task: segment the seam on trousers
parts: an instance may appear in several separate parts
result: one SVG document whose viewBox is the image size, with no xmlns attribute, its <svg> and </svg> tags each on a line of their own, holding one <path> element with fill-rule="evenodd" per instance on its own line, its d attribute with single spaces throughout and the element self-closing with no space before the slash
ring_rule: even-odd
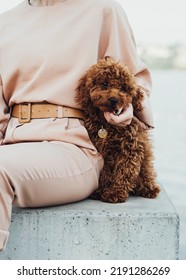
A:
<svg viewBox="0 0 186 280">
<path fill-rule="evenodd" d="M 56 179 L 63 179 L 72 178 L 78 176 L 84 175 L 93 171 L 95 171 L 95 172 L 97 175 L 96 170 L 93 166 L 92 168 L 87 171 L 78 173 L 73 175 L 65 176 L 60 177 L 60 176 L 49 177 L 45 177 L 31 178 L 16 178 L 16 181 L 24 182 L 25 181 L 32 181 L 41 180 Z"/>
</svg>

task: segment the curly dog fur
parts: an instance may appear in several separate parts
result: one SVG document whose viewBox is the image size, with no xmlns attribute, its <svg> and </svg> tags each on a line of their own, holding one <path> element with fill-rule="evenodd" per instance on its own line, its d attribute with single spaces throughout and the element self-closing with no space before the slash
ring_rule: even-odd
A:
<svg viewBox="0 0 186 280">
<path fill-rule="evenodd" d="M 141 103 L 143 97 L 143 93 L 134 81 L 134 77 L 127 67 L 123 67 L 118 63 L 114 62 L 111 57 L 105 57 L 89 69 L 79 81 L 77 89 L 76 102 L 81 105 L 85 115 L 85 126 L 87 129 L 91 140 L 98 150 L 102 155 L 104 159 L 104 167 L 101 173 L 98 189 L 91 195 L 91 198 L 112 203 L 125 202 L 130 193 L 148 198 L 155 198 L 161 189 L 156 182 L 156 175 L 152 164 L 153 158 L 152 145 L 147 131 L 142 128 L 137 118 L 133 118 L 131 124 L 121 128 L 110 124 L 105 120 L 103 112 L 112 112 L 119 113 L 120 108 L 126 109 L 132 101 L 135 112 L 143 110 Z M 108 133 L 107 138 L 99 138 L 98 131 L 103 127 Z"/>
</svg>

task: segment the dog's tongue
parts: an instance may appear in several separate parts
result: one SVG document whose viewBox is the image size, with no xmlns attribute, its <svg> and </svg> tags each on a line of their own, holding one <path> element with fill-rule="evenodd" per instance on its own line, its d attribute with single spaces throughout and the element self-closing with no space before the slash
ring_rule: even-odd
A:
<svg viewBox="0 0 186 280">
<path fill-rule="evenodd" d="M 123 112 L 123 108 L 119 108 L 121 109 L 115 109 L 117 110 L 113 111 L 113 114 L 118 116 Z"/>
</svg>

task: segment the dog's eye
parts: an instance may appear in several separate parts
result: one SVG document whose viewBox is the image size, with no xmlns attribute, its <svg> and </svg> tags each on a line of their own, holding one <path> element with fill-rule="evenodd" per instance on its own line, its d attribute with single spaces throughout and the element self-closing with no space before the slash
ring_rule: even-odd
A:
<svg viewBox="0 0 186 280">
<path fill-rule="evenodd" d="M 94 78 L 92 83 L 94 87 L 96 84 L 96 79 L 95 80 Z"/>
<path fill-rule="evenodd" d="M 108 89 L 108 82 L 106 80 L 102 85 L 102 89 L 104 90 Z"/>
<path fill-rule="evenodd" d="M 125 85 L 121 85 L 120 89 L 122 92 L 126 92 L 126 88 Z"/>
</svg>

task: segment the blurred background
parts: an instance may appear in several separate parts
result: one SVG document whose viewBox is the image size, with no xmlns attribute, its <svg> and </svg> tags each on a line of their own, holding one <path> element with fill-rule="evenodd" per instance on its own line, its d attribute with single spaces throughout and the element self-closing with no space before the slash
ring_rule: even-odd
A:
<svg viewBox="0 0 186 280">
<path fill-rule="evenodd" d="M 180 259 L 186 259 L 186 185 L 186 124 L 185 126 L 186 119 L 186 41 L 185 31 L 186 27 L 186 18 L 185 14 L 186 8 L 186 0 L 158 0 L 154 1 L 144 0 L 117 0 L 123 7 L 127 15 L 135 36 L 137 48 L 140 56 L 150 69 L 152 74 L 153 88 L 151 99 L 154 114 L 155 128 L 152 133 L 155 152 L 155 164 L 159 181 L 165 189 L 173 203 L 180 217 L 181 224 L 180 247 Z M 22 2 L 22 0 L 0 0 L 0 14 Z"/>
</svg>

